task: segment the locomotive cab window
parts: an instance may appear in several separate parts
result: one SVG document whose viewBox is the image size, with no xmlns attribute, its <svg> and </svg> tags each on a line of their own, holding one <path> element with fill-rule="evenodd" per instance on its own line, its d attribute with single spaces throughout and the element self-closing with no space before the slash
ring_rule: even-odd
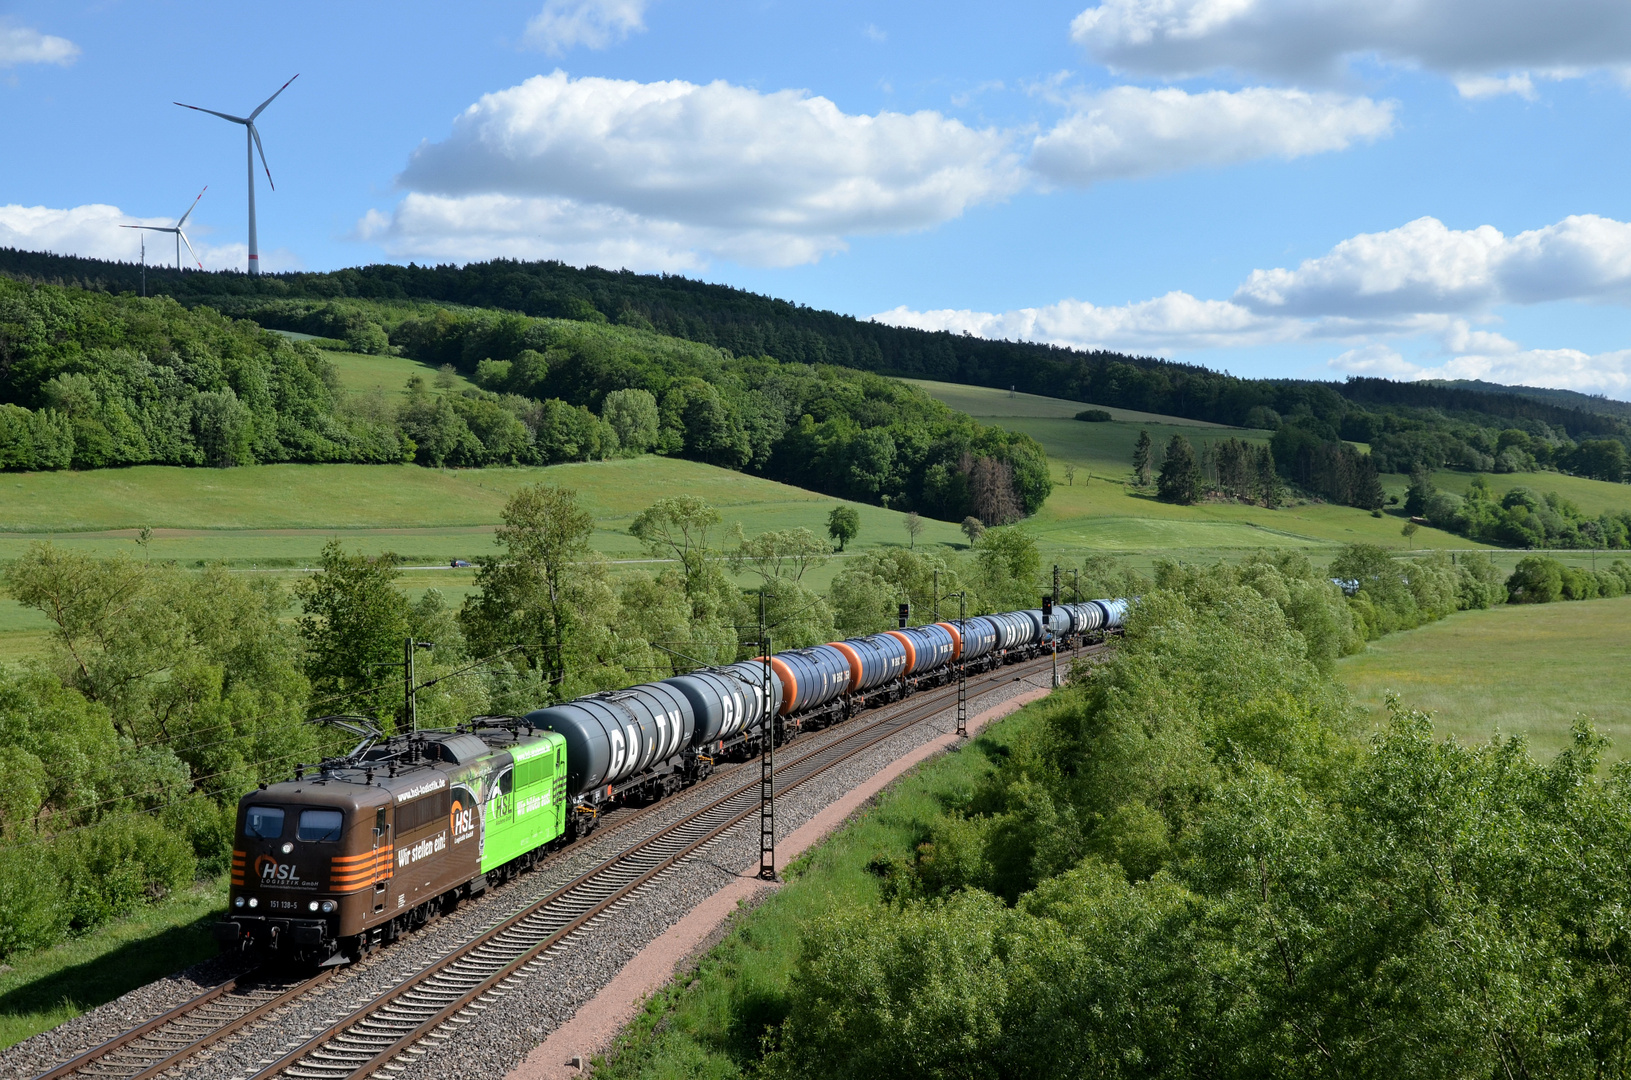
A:
<svg viewBox="0 0 1631 1080">
<path fill-rule="evenodd" d="M 306 809 L 301 812 L 297 828 L 297 839 L 304 841 L 338 841 L 341 837 L 343 816 L 341 811 L 329 809 Z"/>
<path fill-rule="evenodd" d="M 244 831 L 245 836 L 258 838 L 277 839 L 282 835 L 285 813 L 284 809 L 265 806 L 250 806 L 246 812 Z"/>
</svg>

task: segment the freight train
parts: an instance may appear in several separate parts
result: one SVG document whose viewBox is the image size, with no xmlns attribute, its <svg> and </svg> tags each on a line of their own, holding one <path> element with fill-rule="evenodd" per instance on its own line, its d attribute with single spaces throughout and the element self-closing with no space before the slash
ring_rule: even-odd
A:
<svg viewBox="0 0 1631 1080">
<path fill-rule="evenodd" d="M 766 737 L 781 742 L 922 689 L 1095 639 L 1120 629 L 1129 601 L 1112 599 L 940 622 L 770 655 L 541 708 L 521 717 L 479 717 L 454 729 L 384 737 L 367 727 L 331 717 L 363 738 L 352 752 L 244 795 L 238 812 L 227 914 L 215 927 L 223 950 L 322 966 L 347 963 L 527 869 L 554 849 L 588 833 L 614 806 L 649 803 L 708 776 L 716 763 L 758 754 Z"/>
</svg>

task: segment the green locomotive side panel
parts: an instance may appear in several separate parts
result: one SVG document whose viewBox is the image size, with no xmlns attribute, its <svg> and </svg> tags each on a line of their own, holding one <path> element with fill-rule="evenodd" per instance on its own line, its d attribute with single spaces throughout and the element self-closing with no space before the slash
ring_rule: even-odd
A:
<svg viewBox="0 0 1631 1080">
<path fill-rule="evenodd" d="M 484 812 L 485 838 L 479 870 L 485 873 L 561 836 L 565 828 L 565 804 L 566 754 L 564 737 L 552 732 L 543 732 L 493 757 Z"/>
</svg>

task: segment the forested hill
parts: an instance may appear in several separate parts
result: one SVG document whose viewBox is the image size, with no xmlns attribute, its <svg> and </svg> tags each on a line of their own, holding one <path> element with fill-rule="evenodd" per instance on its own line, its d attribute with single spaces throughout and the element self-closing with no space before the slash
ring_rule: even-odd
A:
<svg viewBox="0 0 1631 1080">
<path fill-rule="evenodd" d="M 1227 424 L 1274 428 L 1288 422 L 1323 439 L 1343 438 L 1380 445 L 1384 472 L 1420 464 L 1439 467 L 1496 458 L 1499 432 L 1511 428 L 1562 450 L 1585 440 L 1609 438 L 1631 447 L 1631 425 L 1618 405 L 1578 394 L 1561 397 L 1509 388 L 1351 379 L 1345 383 L 1243 379 L 1197 366 L 1153 358 L 892 327 L 681 277 L 572 267 L 559 263 L 499 260 L 463 266 L 375 265 L 329 272 L 261 276 L 147 269 L 148 291 L 266 321 L 268 301 L 429 301 L 561 319 L 621 324 L 726 349 L 737 356 L 767 356 L 783 362 L 831 363 L 871 372 L 1005 388 Z M 140 285 L 140 269 L 134 265 L 0 249 L 0 274 L 116 292 L 134 292 Z"/>
<path fill-rule="evenodd" d="M 226 297 L 188 307 L 169 297 L 143 297 L 0 279 L 0 469 L 92 468 L 140 464 L 229 466 L 274 462 L 416 462 L 429 466 L 544 465 L 650 452 L 699 460 L 848 498 L 958 520 L 970 515 L 1001 525 L 1036 511 L 1052 489 L 1045 454 L 1031 437 L 980 424 L 903 382 L 851 369 L 744 355 L 631 327 L 440 306 Z M 479 388 L 437 394 L 416 375 L 401 399 L 344 393 L 331 359 L 310 343 L 291 341 L 262 327 L 342 337 L 357 352 L 402 353 L 438 368 L 463 369 Z M 456 382 L 446 370 L 434 377 L 450 391 Z"/>
</svg>

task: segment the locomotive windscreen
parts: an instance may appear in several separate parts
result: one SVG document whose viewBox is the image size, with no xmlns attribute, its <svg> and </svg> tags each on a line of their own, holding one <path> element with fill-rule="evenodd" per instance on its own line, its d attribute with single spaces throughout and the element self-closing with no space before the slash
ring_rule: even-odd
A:
<svg viewBox="0 0 1631 1080">
<path fill-rule="evenodd" d="M 341 839 L 343 816 L 342 811 L 330 809 L 306 809 L 301 812 L 297 828 L 297 838 L 302 841 L 332 841 Z"/>
<path fill-rule="evenodd" d="M 278 839 L 282 834 L 285 816 L 285 811 L 281 808 L 265 806 L 250 806 L 246 812 L 244 831 L 246 836 L 268 839 Z"/>
</svg>

